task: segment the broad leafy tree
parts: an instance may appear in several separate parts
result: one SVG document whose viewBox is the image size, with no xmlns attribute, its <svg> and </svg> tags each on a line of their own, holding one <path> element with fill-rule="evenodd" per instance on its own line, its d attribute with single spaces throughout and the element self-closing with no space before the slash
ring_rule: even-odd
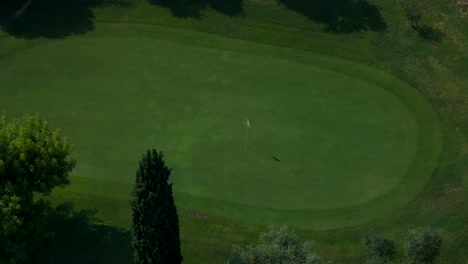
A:
<svg viewBox="0 0 468 264">
<path fill-rule="evenodd" d="M 133 239 L 133 245 L 135 253 L 135 262 L 138 264 L 148 264 L 153 263 L 164 264 L 175 263 L 180 264 L 182 260 L 180 248 L 179 225 L 177 212 L 173 197 L 172 188 L 172 184 L 168 183 L 169 178 L 171 171 L 165 164 L 162 153 L 153 149 L 148 151 L 143 155 L 136 173 L 136 181 L 133 193 L 132 205 L 133 215 L 133 223 L 132 227 Z"/>
<path fill-rule="evenodd" d="M 19 119 L 9 119 L 5 113 L 0 118 L 0 222 L 1 226 L 0 235 L 0 259 L 5 263 L 17 263 L 27 259 L 28 252 L 37 241 L 41 239 L 41 235 L 45 225 L 45 213 L 47 208 L 42 200 L 34 200 L 34 194 L 47 195 L 56 187 L 65 185 L 69 183 L 68 174 L 75 166 L 75 161 L 69 157 L 72 147 L 67 140 L 60 135 L 59 131 L 52 131 L 39 115 L 27 115 Z"/>
<path fill-rule="evenodd" d="M 260 236 L 258 244 L 253 244 L 244 249 L 238 246 L 234 246 L 226 262 L 229 264 L 313 264 L 324 263 L 320 257 L 312 251 L 312 244 L 309 240 L 302 244 L 297 235 L 292 231 L 285 227 L 278 229 L 271 228 L 269 232 L 263 233 Z"/>
<path fill-rule="evenodd" d="M 392 263 L 395 256 L 395 245 L 393 241 L 384 235 L 373 232 L 366 235 L 362 240 L 362 244 L 367 254 L 367 262 L 365 263 L 372 264 L 383 264 Z"/>
</svg>

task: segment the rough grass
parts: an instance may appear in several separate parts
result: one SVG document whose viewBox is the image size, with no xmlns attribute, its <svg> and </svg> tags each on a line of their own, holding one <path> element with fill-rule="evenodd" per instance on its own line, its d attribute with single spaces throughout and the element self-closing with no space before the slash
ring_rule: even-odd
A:
<svg viewBox="0 0 468 264">
<path fill-rule="evenodd" d="M 288 10 L 274 1 L 244 1 L 243 6 L 243 16 L 227 17 L 206 6 L 199 19 L 180 19 L 172 16 L 170 10 L 151 6 L 143 2 L 135 2 L 131 9 L 113 5 L 100 6 L 92 10 L 95 16 L 94 22 L 118 32 L 118 26 L 109 26 L 115 22 L 124 22 L 156 24 L 185 28 L 253 41 L 303 49 L 363 62 L 382 69 L 397 76 L 415 87 L 426 96 L 436 110 L 443 124 L 445 145 L 440 165 L 419 196 L 403 208 L 392 214 L 364 225 L 328 231 L 300 231 L 301 237 L 317 240 L 318 252 L 330 259 L 346 263 L 362 263 L 363 252 L 360 248 L 360 237 L 371 228 L 398 239 L 410 228 L 428 225 L 443 229 L 444 243 L 440 263 L 462 263 L 468 254 L 468 226 L 467 190 L 468 170 L 468 145 L 466 137 L 468 133 L 468 116 L 467 62 L 468 26 L 457 5 L 452 1 L 424 1 L 425 11 L 430 13 L 425 23 L 441 31 L 444 35 L 440 41 L 427 41 L 410 28 L 402 9 L 392 1 L 374 0 L 371 4 L 378 8 L 387 27 L 385 32 L 373 32 L 367 31 L 344 34 L 324 33 L 324 24 L 318 23 L 295 11 Z M 185 239 L 184 256 L 195 263 L 220 263 L 225 257 L 230 243 L 247 243 L 246 238 L 255 239 L 259 228 L 224 224 L 225 220 L 190 214 L 182 215 L 182 235 L 189 239 Z M 1 55 L 12 54 L 20 50 L 50 40 L 38 39 L 18 45 L 16 40 L 0 38 Z M 97 202 L 102 211 L 113 206 Z M 112 213 L 103 213 L 102 218 L 112 219 Z M 71 199 L 78 204 L 86 198 Z"/>
</svg>

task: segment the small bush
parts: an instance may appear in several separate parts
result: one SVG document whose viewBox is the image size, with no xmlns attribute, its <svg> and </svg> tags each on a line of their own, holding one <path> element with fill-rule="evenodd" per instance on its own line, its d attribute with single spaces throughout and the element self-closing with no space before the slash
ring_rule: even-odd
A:
<svg viewBox="0 0 468 264">
<path fill-rule="evenodd" d="M 226 260 L 226 264 L 316 264 L 323 263 L 322 258 L 312 251 L 312 244 L 309 240 L 301 244 L 296 234 L 285 227 L 278 229 L 271 228 L 269 232 L 263 233 L 259 237 L 260 242 L 256 245 L 252 244 L 243 249 L 238 246 L 233 246 L 231 253 Z"/>
<path fill-rule="evenodd" d="M 365 236 L 362 240 L 363 247 L 365 248 L 368 258 L 366 263 L 371 264 L 379 264 L 390 263 L 393 261 L 395 254 L 395 246 L 393 241 L 385 236 L 384 235 L 371 232 Z"/>
<path fill-rule="evenodd" d="M 440 254 L 440 250 L 442 243 L 442 238 L 439 232 L 429 227 L 424 228 L 416 229 L 410 231 L 405 240 L 404 245 L 406 259 L 407 263 L 422 264 L 430 264 L 435 263 L 436 257 Z"/>
</svg>

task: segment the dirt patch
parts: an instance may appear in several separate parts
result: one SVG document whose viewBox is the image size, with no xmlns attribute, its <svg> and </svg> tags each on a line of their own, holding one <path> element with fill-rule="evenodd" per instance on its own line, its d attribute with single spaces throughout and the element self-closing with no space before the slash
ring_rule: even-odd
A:
<svg viewBox="0 0 468 264">
<path fill-rule="evenodd" d="M 457 6 L 459 6 L 462 17 L 463 16 L 468 14 L 468 0 L 453 0 L 453 2 L 455 2 Z"/>
<path fill-rule="evenodd" d="M 435 211 L 442 212 L 446 212 L 455 207 L 459 202 L 463 202 L 461 198 L 463 193 L 463 188 L 459 187 L 455 187 L 448 185 L 444 185 L 444 193 L 443 195 L 429 200 L 423 208 L 424 213 L 430 213 Z"/>
<path fill-rule="evenodd" d="M 446 188 L 446 193 L 448 196 L 455 197 L 459 196 L 463 190 L 461 187 L 451 187 L 447 189 Z"/>
</svg>

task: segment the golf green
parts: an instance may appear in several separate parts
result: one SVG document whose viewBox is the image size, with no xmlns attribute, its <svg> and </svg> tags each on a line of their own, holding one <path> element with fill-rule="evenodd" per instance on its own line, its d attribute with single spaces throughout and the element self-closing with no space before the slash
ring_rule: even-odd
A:
<svg viewBox="0 0 468 264">
<path fill-rule="evenodd" d="M 406 84 L 389 75 L 366 66 L 302 51 L 284 49 L 268 56 L 268 47 L 252 43 L 249 51 L 213 47 L 160 39 L 135 37 L 97 37 L 91 35 L 60 40 L 28 49 L 0 60 L 0 106 L 14 116 L 38 111 L 53 127 L 57 127 L 77 146 L 74 155 L 78 162 L 74 175 L 132 184 L 138 161 L 145 150 L 153 147 L 164 152 L 167 165 L 173 169 L 172 178 L 175 191 L 189 196 L 263 208 L 291 210 L 324 210 L 356 207 L 371 203 L 391 194 L 392 205 L 387 210 L 394 210 L 408 202 L 422 187 L 435 166 L 440 148 L 440 141 L 437 120 L 423 97 Z M 246 128 L 246 117 L 250 122 L 250 128 Z"/>
</svg>

